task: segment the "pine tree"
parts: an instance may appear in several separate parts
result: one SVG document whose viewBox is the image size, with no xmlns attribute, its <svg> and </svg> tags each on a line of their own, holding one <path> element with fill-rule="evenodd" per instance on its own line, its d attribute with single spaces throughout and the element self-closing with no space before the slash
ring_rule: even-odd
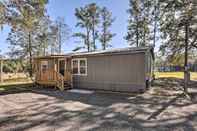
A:
<svg viewBox="0 0 197 131">
<path fill-rule="evenodd" d="M 59 48 L 58 35 L 58 28 L 56 24 L 52 23 L 49 28 L 50 31 L 49 34 L 48 44 L 50 49 L 50 53 L 51 55 L 56 54 L 60 53 L 59 52 Z"/>
<path fill-rule="evenodd" d="M 87 12 L 87 8 L 79 7 L 81 8 L 76 8 L 75 11 L 75 15 L 78 21 L 76 25 L 76 27 L 81 27 L 79 28 L 85 29 L 85 33 L 82 32 L 76 33 L 72 36 L 77 37 L 83 39 L 85 45 L 88 51 L 91 51 L 91 43 L 90 39 L 91 27 L 91 22 L 88 11 Z"/>
<path fill-rule="evenodd" d="M 159 24 L 159 20 L 160 10 L 160 1 L 158 0 L 154 0 L 153 5 L 154 8 L 151 14 L 152 14 L 152 19 L 151 19 L 153 23 L 152 22 L 153 26 L 152 25 L 153 29 L 153 38 L 152 36 L 153 41 L 153 45 L 155 48 L 156 45 L 158 32 L 159 28 L 158 29 Z"/>
<path fill-rule="evenodd" d="M 135 45 L 137 47 L 139 46 L 140 30 L 139 32 L 140 26 L 140 12 L 141 14 L 140 9 L 139 1 L 137 0 L 130 0 L 129 3 L 130 8 L 126 11 L 128 12 L 130 16 L 129 15 L 128 26 L 128 30 L 127 34 L 125 38 L 130 45 Z"/>
<path fill-rule="evenodd" d="M 161 21 L 161 27 L 163 42 L 161 47 L 160 48 L 161 51 L 165 54 L 172 57 L 177 56 L 175 55 L 184 53 L 185 55 L 185 65 L 184 63 L 185 69 L 185 77 L 188 73 L 188 55 L 192 50 L 196 50 L 197 48 L 197 33 L 196 35 L 197 28 L 196 24 L 197 20 L 197 12 L 196 14 L 197 8 L 196 1 L 194 0 L 185 0 L 179 1 L 181 0 L 176 0 L 170 1 L 172 0 L 167 0 L 165 1 L 161 1 L 162 12 Z M 184 89 L 186 93 L 187 91 L 187 81 L 186 78 Z"/>
<path fill-rule="evenodd" d="M 129 44 L 129 45 L 138 47 L 143 46 L 145 46 L 150 45 L 152 36 L 151 31 L 151 26 L 150 26 L 152 23 L 151 17 L 151 13 L 153 8 L 153 2 L 150 0 L 130 0 L 129 3 L 130 8 L 126 11 L 129 13 L 128 28 L 127 26 L 128 30 L 127 34 L 125 38 Z"/>
<path fill-rule="evenodd" d="M 196 16 L 197 16 L 196 12 L 197 6 L 193 3 L 196 1 L 191 1 L 191 3 L 187 3 L 187 0 L 181 1 L 176 0 L 172 1 L 162 1 L 161 4 L 162 9 L 161 24 L 161 28 L 162 38 L 163 40 L 162 45 L 160 49 L 164 54 L 172 56 L 172 57 L 176 55 L 176 54 L 180 54 L 184 52 L 185 45 L 186 35 L 187 34 L 189 38 L 188 37 L 189 43 L 188 47 L 192 50 L 196 48 L 197 42 L 196 43 L 197 39 L 196 40 L 197 35 L 196 33 L 197 29 L 196 24 Z M 188 35 L 186 31 L 189 30 L 189 34 Z M 187 26 L 189 29 L 186 29 Z"/>
<path fill-rule="evenodd" d="M 85 30 L 84 32 L 79 32 L 74 34 L 73 36 L 76 37 L 81 38 L 85 43 L 84 42 L 85 46 L 86 47 L 82 46 L 76 48 L 78 49 L 85 48 L 87 48 L 88 51 L 96 50 L 96 41 L 98 38 L 98 29 L 97 29 L 99 22 L 99 7 L 94 3 L 90 3 L 92 4 L 89 4 L 84 7 L 77 8 L 75 11 L 75 15 L 78 21 L 76 25 L 76 27 L 79 27 Z M 92 37 L 92 41 L 91 39 Z"/>
<path fill-rule="evenodd" d="M 57 39 L 59 48 L 59 54 L 63 53 L 62 52 L 62 47 L 64 42 L 69 38 L 70 30 L 68 26 L 65 22 L 64 18 L 60 17 L 58 17 L 56 21 L 56 25 L 58 33 L 57 35 Z"/>
<path fill-rule="evenodd" d="M 25 31 L 28 35 L 28 47 L 27 47 L 29 59 L 30 67 L 30 77 L 32 77 L 33 61 L 33 53 L 32 36 L 33 30 L 35 26 L 39 21 L 39 18 L 43 16 L 45 11 L 45 6 L 48 1 L 46 0 L 27 1 L 23 0 L 11 0 L 4 3 L 4 10 L 5 8 L 4 18 L 5 18 L 3 22 L 9 24 L 12 28 L 13 30 L 17 28 L 20 28 Z"/>
<path fill-rule="evenodd" d="M 105 50 L 106 48 L 112 46 L 110 45 L 109 44 L 109 43 L 115 35 L 115 34 L 110 32 L 109 28 L 111 27 L 113 22 L 114 22 L 115 18 L 112 18 L 112 13 L 109 11 L 108 11 L 106 7 L 103 7 L 101 11 L 101 20 L 102 24 L 101 28 L 102 28 L 100 35 L 100 39 L 99 39 L 102 44 L 102 49 Z"/>
<path fill-rule="evenodd" d="M 44 16 L 39 22 L 38 26 L 36 28 L 37 33 L 35 35 L 36 42 L 38 43 L 37 55 L 39 56 L 40 55 L 44 56 L 48 54 L 48 49 L 50 45 L 50 42 L 49 41 L 51 36 L 50 35 L 50 28 L 51 22 L 49 18 L 49 17 Z"/>
<path fill-rule="evenodd" d="M 141 10 L 142 14 L 142 35 L 143 33 L 142 38 L 141 42 L 142 41 L 140 45 L 143 46 L 147 46 L 152 45 L 152 39 L 153 35 L 152 37 L 153 34 L 151 33 L 153 21 L 154 14 L 152 17 L 152 14 L 154 5 L 152 4 L 154 4 L 152 0 L 143 0 L 142 3 L 142 12 Z"/>
<path fill-rule="evenodd" d="M 3 26 L 4 22 L 5 24 L 6 19 L 5 14 L 6 16 L 6 12 L 5 1 L 0 1 L 0 26 L 2 30 Z"/>
<path fill-rule="evenodd" d="M 98 32 L 97 27 L 100 21 L 99 18 L 100 12 L 100 8 L 94 3 L 87 5 L 87 10 L 89 14 L 91 23 L 92 38 L 92 45 L 91 43 L 93 50 L 96 50 L 97 46 L 96 48 L 96 41 L 98 38 Z"/>
</svg>

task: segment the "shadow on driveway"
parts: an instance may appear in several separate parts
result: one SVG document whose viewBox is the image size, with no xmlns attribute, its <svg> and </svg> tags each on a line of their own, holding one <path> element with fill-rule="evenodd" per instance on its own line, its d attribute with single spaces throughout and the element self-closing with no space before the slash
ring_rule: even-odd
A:
<svg viewBox="0 0 197 131">
<path fill-rule="evenodd" d="M 157 85 L 157 84 L 144 94 L 135 94 L 107 93 L 96 91 L 89 94 L 65 91 L 62 92 L 57 90 L 52 89 L 32 88 L 24 92 L 20 92 L 11 94 L 6 94 L 0 95 L 0 130 L 47 130 L 62 130 L 66 131 L 87 130 L 127 130 L 145 131 L 150 130 L 150 131 L 155 130 L 155 131 L 162 130 L 166 131 L 173 130 L 178 130 L 193 131 L 197 130 L 197 99 L 196 88 L 192 86 L 192 95 L 193 99 L 192 101 L 185 98 L 182 94 L 182 90 L 177 89 L 176 85 L 173 86 L 169 83 L 165 85 Z M 163 96 L 161 93 L 157 94 L 158 91 L 165 92 Z M 160 79 L 159 81 L 164 82 L 165 80 Z"/>
</svg>

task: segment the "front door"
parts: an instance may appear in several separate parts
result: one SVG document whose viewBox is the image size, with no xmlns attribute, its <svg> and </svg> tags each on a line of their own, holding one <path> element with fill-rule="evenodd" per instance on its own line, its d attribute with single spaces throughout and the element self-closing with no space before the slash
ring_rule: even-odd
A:
<svg viewBox="0 0 197 131">
<path fill-rule="evenodd" d="M 65 74 L 66 65 L 66 61 L 64 60 L 59 60 L 59 65 L 58 63 L 59 67 L 59 73 L 64 76 Z"/>
</svg>

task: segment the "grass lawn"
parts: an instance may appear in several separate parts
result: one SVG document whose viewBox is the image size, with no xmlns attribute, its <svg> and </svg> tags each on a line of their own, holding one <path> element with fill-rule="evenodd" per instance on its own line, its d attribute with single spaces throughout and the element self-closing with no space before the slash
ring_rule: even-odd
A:
<svg viewBox="0 0 197 131">
<path fill-rule="evenodd" d="M 28 90 L 27 86 L 28 87 L 32 87 L 32 84 L 34 83 L 27 82 L 29 83 L 22 82 L 24 83 L 15 83 L 7 84 L 9 83 L 0 84 L 0 94 L 5 92 L 20 91 L 25 89 L 26 90 L 27 89 Z"/>
<path fill-rule="evenodd" d="M 182 79 L 184 78 L 184 73 L 182 72 L 155 72 L 156 79 L 157 78 L 169 78 L 170 77 Z M 193 80 L 197 81 L 197 72 L 193 72 L 189 73 L 191 74 L 191 80 Z"/>
<path fill-rule="evenodd" d="M 4 92 L 6 92 L 11 91 L 11 92 L 16 90 L 17 91 L 22 89 L 20 88 L 27 87 L 31 87 L 33 83 L 32 80 L 31 80 L 28 78 L 14 78 L 16 79 L 12 78 L 14 79 L 7 79 L 3 81 L 5 82 L 1 83 L 0 84 L 0 94 Z"/>
</svg>

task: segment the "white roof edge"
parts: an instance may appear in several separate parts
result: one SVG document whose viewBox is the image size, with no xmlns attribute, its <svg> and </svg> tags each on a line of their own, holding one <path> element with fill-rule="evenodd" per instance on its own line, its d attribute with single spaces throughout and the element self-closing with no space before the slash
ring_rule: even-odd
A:
<svg viewBox="0 0 197 131">
<path fill-rule="evenodd" d="M 39 58 L 54 57 L 63 57 L 65 56 L 70 57 L 75 56 L 90 55 L 104 54 L 111 53 L 118 53 L 131 51 L 132 52 L 139 52 L 146 51 L 154 48 L 151 46 L 147 46 L 145 47 L 132 47 L 118 48 L 103 50 L 93 51 L 89 52 L 85 51 L 87 52 L 75 52 L 67 53 L 63 55 L 54 55 L 54 56 L 52 55 L 40 57 L 36 57 L 34 58 Z"/>
<path fill-rule="evenodd" d="M 130 47 L 122 48 L 110 49 L 97 51 L 87 52 L 80 52 L 74 53 L 72 54 L 71 52 L 71 56 L 75 56 L 86 55 L 93 55 L 98 54 L 111 53 L 122 52 L 131 51 L 135 51 L 133 52 L 138 51 L 142 51 L 154 48 L 150 46 L 145 46 L 147 47 Z"/>
</svg>

